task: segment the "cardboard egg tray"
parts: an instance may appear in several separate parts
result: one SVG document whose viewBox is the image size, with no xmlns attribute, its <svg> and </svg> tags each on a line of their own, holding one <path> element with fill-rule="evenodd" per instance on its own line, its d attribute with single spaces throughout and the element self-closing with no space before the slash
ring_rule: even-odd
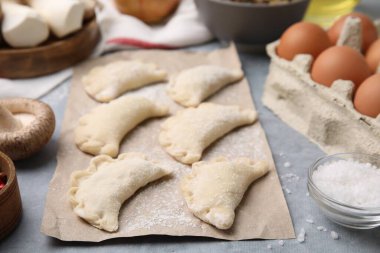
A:
<svg viewBox="0 0 380 253">
<path fill-rule="evenodd" d="M 315 82 L 311 79 L 310 70 L 313 59 L 311 55 L 302 54 L 295 57 L 293 61 L 287 61 L 277 56 L 276 48 L 280 41 L 275 41 L 267 46 L 267 52 L 271 59 L 270 69 L 264 88 L 263 101 L 264 105 L 270 109 L 281 119 L 290 126 L 307 137 L 328 154 L 347 152 L 355 152 L 375 154 L 380 154 L 380 115 L 376 118 L 372 118 L 361 114 L 355 110 L 352 101 L 354 84 L 350 81 L 340 80 L 335 81 L 330 88 Z M 347 21 L 339 39 L 338 43 L 349 45 L 355 48 L 355 45 L 360 45 L 358 22 L 353 19 L 356 22 Z"/>
</svg>

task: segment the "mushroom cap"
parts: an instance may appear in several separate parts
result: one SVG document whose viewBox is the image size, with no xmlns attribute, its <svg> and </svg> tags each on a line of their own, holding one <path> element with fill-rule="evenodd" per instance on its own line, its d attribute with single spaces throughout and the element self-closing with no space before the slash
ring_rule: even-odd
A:
<svg viewBox="0 0 380 253">
<path fill-rule="evenodd" d="M 0 132 L 0 150 L 9 156 L 13 160 L 20 160 L 29 157 L 40 150 L 50 139 L 55 130 L 55 117 L 53 112 L 49 105 L 46 104 L 37 100 L 22 98 L 11 98 L 7 99 L 0 99 L 0 106 L 2 106 L 9 110 L 12 114 L 25 113 L 34 115 L 35 119 L 30 124 L 26 125 L 21 128 L 14 131 Z"/>
</svg>

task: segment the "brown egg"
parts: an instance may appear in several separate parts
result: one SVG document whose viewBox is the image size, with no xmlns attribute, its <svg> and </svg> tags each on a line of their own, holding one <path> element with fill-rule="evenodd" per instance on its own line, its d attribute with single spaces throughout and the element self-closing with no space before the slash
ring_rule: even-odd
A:
<svg viewBox="0 0 380 253">
<path fill-rule="evenodd" d="M 339 79 L 346 80 L 351 80 L 355 85 L 357 87 L 368 77 L 370 76 L 371 72 L 369 67 L 365 60 L 364 56 L 355 50 L 347 46 L 335 46 L 329 48 L 320 54 L 313 64 L 311 74 L 312 79 L 316 82 L 324 85 L 330 87 L 334 81 Z"/>
<path fill-rule="evenodd" d="M 360 86 L 357 90 L 354 100 L 354 105 L 357 111 L 365 115 L 376 118 L 380 113 L 380 74 L 375 74 L 366 79 Z"/>
<path fill-rule="evenodd" d="M 373 72 L 375 73 L 377 69 L 380 65 L 380 39 L 377 39 L 374 43 L 373 42 L 367 51 L 366 56 L 366 60 L 368 64 L 372 71 Z"/>
<path fill-rule="evenodd" d="M 350 16 L 351 17 L 355 17 L 360 18 L 361 22 L 362 32 L 362 51 L 365 52 L 369 47 L 377 38 L 378 37 L 377 30 L 372 20 L 367 16 L 361 13 L 355 12 L 354 13 L 348 14 L 341 17 L 330 27 L 328 31 L 328 35 L 332 43 L 335 44 L 337 43 L 339 36 L 344 24 L 346 18 Z"/>
<path fill-rule="evenodd" d="M 299 22 L 289 27 L 282 35 L 280 39 L 280 42 L 277 48 L 277 53 L 280 57 L 288 60 L 292 60 L 296 54 L 311 54 L 315 58 L 324 50 L 332 45 L 328 37 L 326 32 L 318 25 L 306 22 Z"/>
</svg>

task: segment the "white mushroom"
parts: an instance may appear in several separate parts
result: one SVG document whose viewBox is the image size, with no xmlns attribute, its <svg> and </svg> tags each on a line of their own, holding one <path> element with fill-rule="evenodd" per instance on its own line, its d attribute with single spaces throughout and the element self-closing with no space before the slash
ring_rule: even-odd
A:
<svg viewBox="0 0 380 253">
<path fill-rule="evenodd" d="M 29 157 L 30 156 L 40 150 L 50 139 L 54 131 L 55 125 L 55 120 L 54 113 L 48 105 L 42 102 L 35 100 L 23 98 L 0 99 L 0 150 L 9 156 L 13 160 L 17 160 Z"/>
<path fill-rule="evenodd" d="M 77 0 L 61 0 L 57 1 L 49 0 L 26 0 L 27 3 L 40 14 L 47 23 L 54 34 L 59 38 L 61 38 L 74 32 L 78 30 L 82 27 L 83 19 L 85 12 L 85 5 L 81 1 Z"/>
<path fill-rule="evenodd" d="M 2 1 L 1 6 L 3 10 L 4 17 L 2 23 L 2 32 L 4 40 L 12 47 L 33 47 L 43 42 L 48 38 L 49 34 L 49 30 L 47 25 L 35 10 L 27 6 L 22 5 L 15 2 L 9 1 Z"/>
</svg>

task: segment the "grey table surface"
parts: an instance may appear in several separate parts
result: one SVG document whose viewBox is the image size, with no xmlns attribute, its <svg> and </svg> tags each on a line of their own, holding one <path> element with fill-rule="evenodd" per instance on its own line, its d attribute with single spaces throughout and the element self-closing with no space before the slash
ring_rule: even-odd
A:
<svg viewBox="0 0 380 253">
<path fill-rule="evenodd" d="M 328 220 L 320 211 L 311 198 L 306 195 L 307 169 L 316 159 L 324 154 L 318 147 L 310 142 L 303 136 L 286 125 L 270 111 L 262 105 L 261 98 L 265 79 L 268 72 L 269 60 L 265 54 L 254 54 L 250 52 L 240 52 L 240 57 L 247 77 L 250 83 L 253 97 L 260 116 L 260 120 L 266 133 L 283 187 L 289 190 L 284 192 L 291 214 L 296 234 L 304 227 L 307 235 L 305 243 L 300 243 L 295 240 L 285 240 L 282 247 L 277 240 L 224 241 L 207 238 L 156 236 L 150 236 L 114 239 L 99 243 L 92 243 L 64 242 L 46 236 L 40 233 L 40 228 L 49 181 L 53 175 L 56 164 L 57 145 L 64 113 L 70 81 L 66 82 L 41 99 L 52 107 L 56 115 L 57 125 L 53 138 L 45 148 L 34 157 L 16 163 L 17 173 L 23 204 L 23 214 L 21 222 L 15 231 L 0 242 L 0 252 L 102 252 L 269 252 L 380 252 L 380 228 L 360 231 L 346 228 L 336 225 Z M 376 0 L 361 1 L 357 9 L 376 17 L 380 17 L 380 1 Z M 198 50 L 210 50 L 220 47 L 217 42 L 194 48 Z M 290 173 L 295 174 L 301 178 L 297 181 L 280 177 Z M 336 231 L 340 236 L 339 240 L 333 240 L 330 231 Z M 317 226 L 324 226 L 328 231 L 318 231 Z M 314 224 L 307 223 L 305 219 L 312 219 Z M 273 249 L 267 249 L 269 244 Z"/>
</svg>

